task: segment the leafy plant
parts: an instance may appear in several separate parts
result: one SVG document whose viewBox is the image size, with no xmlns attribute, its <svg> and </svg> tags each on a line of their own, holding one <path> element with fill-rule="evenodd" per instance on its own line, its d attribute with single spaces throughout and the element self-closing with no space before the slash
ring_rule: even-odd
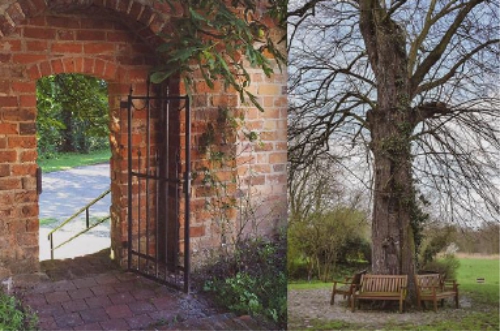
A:
<svg viewBox="0 0 500 331">
<path fill-rule="evenodd" d="M 22 306 L 21 302 L 13 296 L 6 295 L 0 291 L 0 331 L 14 331 L 23 330 L 28 331 L 33 330 L 37 330 L 37 326 L 38 320 L 37 316 L 28 309 Z"/>
<path fill-rule="evenodd" d="M 456 279 L 457 271 L 460 266 L 460 261 L 456 258 L 454 254 L 445 254 L 443 258 L 435 260 L 424 265 L 424 270 L 434 271 L 444 276 L 445 279 Z"/>
<path fill-rule="evenodd" d="M 284 235 L 280 235 L 275 241 L 268 242 L 260 238 L 250 239 L 240 242 L 233 253 L 229 255 L 222 255 L 218 261 L 198 271 L 196 277 L 201 278 L 203 284 L 203 290 L 213 294 L 216 302 L 234 312 L 240 314 L 261 315 L 276 323 L 281 327 L 286 327 L 287 315 L 287 289 L 286 285 L 287 279 L 285 269 L 286 239 Z"/>
<path fill-rule="evenodd" d="M 182 16 L 172 15 L 170 29 L 161 36 L 166 40 L 157 50 L 166 59 L 164 64 L 156 68 L 155 72 L 151 76 L 151 82 L 159 83 L 171 77 L 181 75 L 189 94 L 193 89 L 195 67 L 200 72 L 207 86 L 213 89 L 218 81 L 223 83 L 224 88 L 232 88 L 239 93 L 241 100 L 247 98 L 261 110 L 264 110 L 259 104 L 255 95 L 247 89 L 251 82 L 251 77 L 248 66 L 243 60 L 243 56 L 251 67 L 260 67 L 266 76 L 272 75 L 274 65 L 266 56 L 270 56 L 278 60 L 278 64 L 286 62 L 284 56 L 280 53 L 271 37 L 270 31 L 271 27 L 265 19 L 260 16 L 259 2 L 254 0 L 234 0 L 229 2 L 222 0 L 185 0 L 180 3 L 183 11 L 177 11 L 172 0 L 163 0 L 172 7 L 172 10 Z M 286 3 L 282 0 L 269 2 L 269 14 L 275 17 L 284 26 L 284 16 L 286 12 Z"/>
</svg>

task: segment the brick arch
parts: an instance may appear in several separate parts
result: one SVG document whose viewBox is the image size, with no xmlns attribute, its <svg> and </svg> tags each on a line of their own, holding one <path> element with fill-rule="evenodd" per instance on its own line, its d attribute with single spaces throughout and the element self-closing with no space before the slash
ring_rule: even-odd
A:
<svg viewBox="0 0 500 331">
<path fill-rule="evenodd" d="M 154 64 L 148 47 L 139 49 L 147 45 L 144 36 L 136 37 L 136 30 L 110 16 L 110 33 L 117 33 L 116 40 L 111 39 L 86 41 L 84 36 L 80 39 L 76 37 L 79 31 L 99 29 L 98 20 L 87 13 L 74 12 L 64 16 L 48 7 L 34 7 L 46 3 L 42 0 L 19 0 L 11 3 L 0 17 L 0 71 L 5 77 L 0 79 L 0 201 L 0 250 L 5 242 L 16 250 L 0 259 L 0 280 L 6 275 L 30 272 L 38 268 L 38 196 L 36 192 L 36 80 L 53 74 L 76 73 L 90 75 L 107 81 L 110 118 L 112 204 L 111 211 L 113 223 L 112 243 L 116 258 L 124 264 L 123 243 L 126 239 L 126 198 L 126 165 L 128 161 L 124 147 L 126 143 L 126 114 L 120 108 L 120 101 L 124 100 L 132 86 L 135 94 L 144 94 L 147 88 L 146 82 L 150 68 Z M 74 41 L 61 40 L 44 31 L 68 30 L 75 35 Z M 71 14 L 80 23 L 69 22 L 70 26 L 62 26 Z M 145 17 L 146 8 L 141 6 L 138 17 Z M 152 34 L 148 24 L 141 32 Z M 13 234 L 8 229 L 21 229 Z M 131 54 L 129 59 L 119 53 Z M 152 24 L 153 18 L 143 20 Z M 8 209 L 3 202 L 10 201 Z M 135 8 L 131 2 L 129 9 Z M 82 24 L 87 19 L 85 29 Z M 71 1 L 78 4 L 84 1 Z"/>
<path fill-rule="evenodd" d="M 182 13 L 182 7 L 178 4 L 174 13 L 169 5 L 156 3 L 152 5 L 146 4 L 144 0 L 54 0 L 11 0 L 11 4 L 8 5 L 0 16 L 0 39 L 12 33 L 19 25 L 24 23 L 28 18 L 32 18 L 51 11 L 58 13 L 62 13 L 71 12 L 75 10 L 87 9 L 93 6 L 109 10 L 125 19 L 124 21 L 138 22 L 143 28 L 139 33 L 144 40 L 154 45 L 161 41 L 157 34 L 167 28 L 168 18 Z"/>
<path fill-rule="evenodd" d="M 65 56 L 67 57 L 50 60 L 40 62 L 29 65 L 26 69 L 30 79 L 37 80 L 45 76 L 55 75 L 65 73 L 75 73 L 91 75 L 97 78 L 105 80 L 112 83 L 127 80 L 130 76 L 130 70 L 124 66 L 118 64 L 113 61 L 108 61 L 87 56 Z M 147 75 L 147 71 L 143 70 L 146 75 Z"/>
</svg>

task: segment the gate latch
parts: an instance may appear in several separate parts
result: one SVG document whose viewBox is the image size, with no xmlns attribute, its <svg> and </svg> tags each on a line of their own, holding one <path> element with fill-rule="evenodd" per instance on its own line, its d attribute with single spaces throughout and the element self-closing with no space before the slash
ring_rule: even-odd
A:
<svg viewBox="0 0 500 331">
<path fill-rule="evenodd" d="M 37 183 L 36 187 L 38 195 L 40 195 L 42 192 L 42 169 L 39 167 L 37 167 L 36 172 L 36 179 Z"/>
</svg>

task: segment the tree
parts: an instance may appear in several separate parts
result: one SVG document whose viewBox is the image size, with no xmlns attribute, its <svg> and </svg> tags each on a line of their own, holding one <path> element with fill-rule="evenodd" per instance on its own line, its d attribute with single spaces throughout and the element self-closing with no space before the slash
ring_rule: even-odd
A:
<svg viewBox="0 0 500 331">
<path fill-rule="evenodd" d="M 452 220 L 498 219 L 498 181 L 498 154 L 500 147 L 498 120 L 500 116 L 496 77 L 499 67 L 498 2 L 485 0 L 411 1 L 382 0 L 332 1 L 313 0 L 291 2 L 290 9 L 289 47 L 290 149 L 292 172 L 319 155 L 333 151 L 359 159 L 365 157 L 373 172 L 371 182 L 366 183 L 373 191 L 372 218 L 372 268 L 374 273 L 412 275 L 415 271 L 415 258 L 422 222 L 427 218 L 421 209 L 421 200 L 430 202 Z M 410 294 L 414 294 L 413 276 L 409 276 Z"/>
<path fill-rule="evenodd" d="M 37 123 L 39 140 L 38 144 L 40 154 L 47 156 L 49 152 L 88 152 L 91 146 L 91 140 L 107 140 L 109 133 L 108 127 L 109 123 L 107 85 L 105 81 L 92 77 L 79 74 L 60 74 L 41 78 L 37 82 L 37 106 L 38 110 Z"/>
</svg>

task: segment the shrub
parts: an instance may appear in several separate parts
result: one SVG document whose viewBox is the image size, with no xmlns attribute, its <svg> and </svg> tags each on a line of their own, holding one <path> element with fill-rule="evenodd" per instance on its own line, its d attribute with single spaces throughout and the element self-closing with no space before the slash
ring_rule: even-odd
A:
<svg viewBox="0 0 500 331">
<path fill-rule="evenodd" d="M 337 263 L 347 263 L 348 258 L 355 260 L 371 260 L 370 245 L 367 239 L 369 227 L 365 212 L 344 206 L 338 206 L 333 209 L 311 213 L 307 218 L 297 219 L 289 225 L 288 231 L 289 269 L 289 276 L 296 277 L 301 275 L 305 265 L 307 269 L 307 278 L 311 280 L 314 276 L 324 281 L 329 281 Z"/>
<path fill-rule="evenodd" d="M 438 273 L 444 276 L 444 278 L 449 280 L 456 279 L 458 269 L 460 265 L 460 261 L 456 257 L 454 254 L 444 254 L 443 258 L 434 260 L 428 263 L 423 266 L 423 270 L 433 271 Z"/>
<path fill-rule="evenodd" d="M 222 306 L 238 314 L 247 314 L 264 316 L 276 323 L 282 328 L 286 328 L 287 287 L 287 279 L 285 271 L 286 257 L 286 240 L 284 235 L 280 235 L 275 241 L 266 241 L 262 238 L 243 240 L 235 249 L 231 255 L 221 256 L 218 261 L 198 271 L 195 276 L 204 284 L 203 290 L 212 293 L 216 302 Z"/>
<path fill-rule="evenodd" d="M 24 330 L 26 331 L 37 330 L 37 326 L 38 320 L 37 316 L 28 309 L 22 306 L 20 301 L 15 297 L 4 294 L 0 291 L 0 331 L 13 331 Z"/>
</svg>

